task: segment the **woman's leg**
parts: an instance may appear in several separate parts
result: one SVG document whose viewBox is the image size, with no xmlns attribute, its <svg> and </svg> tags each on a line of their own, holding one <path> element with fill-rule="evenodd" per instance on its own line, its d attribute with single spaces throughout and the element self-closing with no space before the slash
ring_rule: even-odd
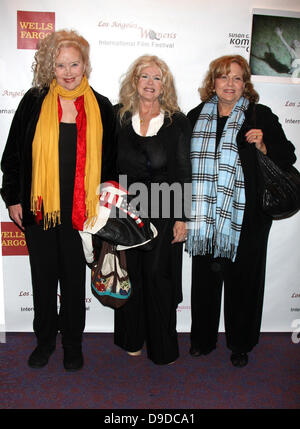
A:
<svg viewBox="0 0 300 429">
<path fill-rule="evenodd" d="M 33 293 L 34 311 L 34 315 L 33 328 L 37 338 L 38 345 L 42 346 L 46 346 L 55 344 L 58 327 L 57 302 L 57 294 L 59 273 L 57 233 L 55 229 L 51 229 L 44 231 L 41 226 L 35 224 L 26 227 L 25 232 L 26 240 L 29 252 L 31 271 Z"/>
<path fill-rule="evenodd" d="M 81 239 L 78 231 L 73 229 L 71 223 L 64 222 L 57 227 L 58 233 L 58 240 L 59 244 L 58 251 L 60 279 L 60 300 L 59 323 L 59 328 L 62 335 L 62 342 L 63 346 L 70 346 L 81 347 L 82 335 L 85 325 L 86 308 L 85 303 L 86 273 L 86 264 Z"/>
<path fill-rule="evenodd" d="M 234 263 L 228 263 L 225 273 L 224 288 L 224 311 L 226 335 L 228 348 L 237 353 L 246 353 L 251 351 L 254 346 L 258 343 L 259 339 L 263 306 L 267 245 L 270 225 L 266 225 L 251 234 L 245 231 L 241 237 L 240 243 L 236 260 Z"/>
<path fill-rule="evenodd" d="M 197 356 L 201 354 L 207 354 L 216 348 L 218 333 L 221 303 L 223 275 L 222 270 L 222 266 L 219 260 L 215 259 L 208 255 L 203 256 L 194 256 L 192 259 L 192 278 L 191 301 L 192 327 L 191 325 L 191 354 Z"/>
<path fill-rule="evenodd" d="M 173 236 L 172 230 L 174 221 L 166 219 L 156 219 L 155 224 L 159 233 L 153 250 L 149 252 L 144 252 L 143 257 L 144 306 L 146 318 L 146 336 L 148 357 L 156 364 L 167 364 L 176 360 L 179 355 L 178 341 L 176 327 L 178 303 L 181 299 L 182 252 L 182 244 L 171 244 Z"/>
<path fill-rule="evenodd" d="M 128 300 L 123 306 L 115 310 L 115 317 L 114 340 L 115 344 L 129 352 L 135 352 L 142 349 L 145 339 L 144 319 L 143 298 L 143 280 L 141 274 L 141 260 L 142 254 L 138 249 L 126 250 L 126 255 L 127 267 L 132 289 L 130 298 Z"/>
</svg>

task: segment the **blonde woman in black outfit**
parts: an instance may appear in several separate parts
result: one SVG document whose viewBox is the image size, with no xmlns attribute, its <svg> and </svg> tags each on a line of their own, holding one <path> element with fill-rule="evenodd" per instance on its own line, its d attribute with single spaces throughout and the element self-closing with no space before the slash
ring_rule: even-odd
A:
<svg viewBox="0 0 300 429">
<path fill-rule="evenodd" d="M 129 69 L 122 83 L 120 91 L 120 105 L 116 106 L 117 114 L 117 136 L 118 140 L 117 159 L 118 173 L 127 176 L 128 186 L 139 183 L 146 187 L 149 201 L 148 212 L 151 220 L 158 230 L 158 236 L 155 240 L 154 249 L 150 251 L 135 249 L 126 251 L 129 274 L 133 289 L 132 296 L 125 306 L 115 311 L 115 343 L 133 356 L 139 356 L 145 343 L 147 350 L 147 355 L 155 364 L 168 364 L 175 361 L 179 356 L 176 326 L 176 311 L 178 303 L 182 300 L 181 276 L 182 272 L 182 245 L 186 238 L 186 219 L 184 211 L 184 185 L 190 182 L 190 169 L 189 150 L 191 131 L 189 122 L 179 110 L 173 79 L 168 67 L 162 60 L 154 56 L 144 56 L 137 59 Z M 160 200 L 156 205 L 153 201 L 154 194 L 153 185 L 170 185 L 177 184 L 179 187 L 165 213 L 162 201 L 166 201 L 160 194 Z"/>
</svg>

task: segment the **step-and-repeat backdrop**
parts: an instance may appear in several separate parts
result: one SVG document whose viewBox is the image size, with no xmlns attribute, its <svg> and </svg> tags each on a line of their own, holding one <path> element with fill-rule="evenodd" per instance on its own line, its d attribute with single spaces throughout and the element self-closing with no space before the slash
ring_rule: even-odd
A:
<svg viewBox="0 0 300 429">
<path fill-rule="evenodd" d="M 297 71 L 300 66 L 299 45 L 292 40 L 300 41 L 300 0 L 286 0 L 283 5 L 281 0 L 245 0 L 239 3 L 234 0 L 208 2 L 204 0 L 131 0 L 127 2 L 120 0 L 76 0 L 64 2 L 60 0 L 1 0 L 0 9 L 1 31 L 0 70 L 0 155 L 4 148 L 11 121 L 18 104 L 33 80 L 31 67 L 38 40 L 44 38 L 47 33 L 64 28 L 77 30 L 89 41 L 91 48 L 92 75 L 89 82 L 96 90 L 109 98 L 114 105 L 118 101 L 120 77 L 138 56 L 148 53 L 159 56 L 166 61 L 174 75 L 181 109 L 186 113 L 200 102 L 197 90 L 212 59 L 225 54 L 240 54 L 251 62 L 255 86 L 260 95 L 260 102 L 269 106 L 279 117 L 287 136 L 295 145 L 298 158 L 296 166 L 300 167 L 300 76 Z M 291 218 L 273 223 L 269 244 L 262 331 L 291 331 L 300 317 L 300 213 Z M 32 331 L 33 308 L 29 262 L 24 235 L 9 219 L 2 199 L 0 203 L 2 252 L 3 284 L 0 293 L 0 325 L 4 326 L 3 309 L 5 305 L 5 331 Z M 113 311 L 100 305 L 93 296 L 90 289 L 90 272 L 88 272 L 86 289 L 87 332 L 111 332 L 113 328 Z M 178 332 L 190 332 L 190 258 L 184 253 L 183 277 L 184 281 L 183 300 L 178 309 Z M 220 332 L 225 329 L 221 317 Z"/>
</svg>

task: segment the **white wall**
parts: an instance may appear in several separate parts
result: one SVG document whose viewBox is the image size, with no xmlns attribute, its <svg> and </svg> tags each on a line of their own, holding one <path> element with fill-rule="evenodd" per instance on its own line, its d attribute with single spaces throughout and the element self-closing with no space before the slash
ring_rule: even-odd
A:
<svg viewBox="0 0 300 429">
<path fill-rule="evenodd" d="M 282 9 L 300 12 L 299 0 L 286 0 L 283 7 L 282 0 L 244 0 L 240 3 L 233 0 L 208 2 L 203 0 L 131 0 L 127 3 L 123 0 L 76 0 L 62 2 L 57 0 L 1 0 L 0 9 L 1 32 L 0 67 L 0 154 L 4 147 L 13 115 L 22 95 L 31 85 L 32 77 L 31 66 L 35 50 L 17 48 L 17 10 L 55 12 L 55 29 L 77 29 L 91 44 L 92 75 L 89 82 L 97 91 L 110 98 L 113 104 L 117 102 L 120 77 L 137 57 L 146 53 L 158 55 L 166 61 L 174 74 L 181 108 L 186 113 L 200 102 L 197 90 L 212 59 L 225 54 L 241 54 L 249 61 L 249 51 L 253 8 Z M 266 286 L 262 331 L 290 331 L 293 320 L 299 318 L 300 304 L 300 254 L 299 247 L 300 213 L 291 218 L 274 223 L 271 232 L 268 256 Z M 33 318 L 30 274 L 28 256 L 3 256 L 3 267 L 6 331 L 31 331 Z M 296 165 L 300 168 L 299 124 L 285 123 L 288 118 L 300 119 L 300 93 L 299 84 L 289 84 L 257 82 L 255 86 L 261 97 L 261 102 L 270 106 L 279 117 L 288 138 L 295 144 L 298 160 Z M 113 328 L 113 311 L 103 307 L 94 299 L 90 290 L 90 280 L 87 274 L 87 318 L 86 331 L 110 332 Z M 178 310 L 178 331 L 190 332 L 190 258 L 184 253 L 184 299 Z M 9 221 L 6 208 L 1 200 L 0 209 L 2 223 Z M 286 101 L 295 102 L 293 107 L 286 106 Z M 151 30 L 156 32 L 156 39 L 151 39 Z M 222 318 L 220 330 L 224 330 Z"/>
</svg>

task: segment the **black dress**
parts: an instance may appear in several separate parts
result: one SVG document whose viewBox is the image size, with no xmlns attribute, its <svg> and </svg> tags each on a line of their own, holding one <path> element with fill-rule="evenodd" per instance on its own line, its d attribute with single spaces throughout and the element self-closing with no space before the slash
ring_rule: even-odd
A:
<svg viewBox="0 0 300 429">
<path fill-rule="evenodd" d="M 164 183 L 171 184 L 177 182 L 181 185 L 190 182 L 190 171 L 189 148 L 191 131 L 189 123 L 183 114 L 175 114 L 171 123 L 167 118 L 155 137 L 143 137 L 136 134 L 132 127 L 131 120 L 118 129 L 118 152 L 117 165 L 119 174 L 126 175 L 129 189 L 130 185 L 140 182 L 148 189 L 148 212 L 152 222 L 158 230 L 158 236 L 155 240 L 154 250 L 146 251 L 138 249 L 132 249 L 126 251 L 129 276 L 132 283 L 133 294 L 125 306 L 115 311 L 115 344 L 128 351 L 134 352 L 141 349 L 146 341 L 148 357 L 156 364 L 167 364 L 177 359 L 179 355 L 176 326 L 176 317 L 177 305 L 182 299 L 182 243 L 171 244 L 173 237 L 173 227 L 176 220 L 186 220 L 185 215 L 175 216 L 173 200 L 164 207 L 170 210 L 166 218 L 161 202 L 166 199 L 161 192 L 159 200 L 152 186 Z"/>
</svg>

